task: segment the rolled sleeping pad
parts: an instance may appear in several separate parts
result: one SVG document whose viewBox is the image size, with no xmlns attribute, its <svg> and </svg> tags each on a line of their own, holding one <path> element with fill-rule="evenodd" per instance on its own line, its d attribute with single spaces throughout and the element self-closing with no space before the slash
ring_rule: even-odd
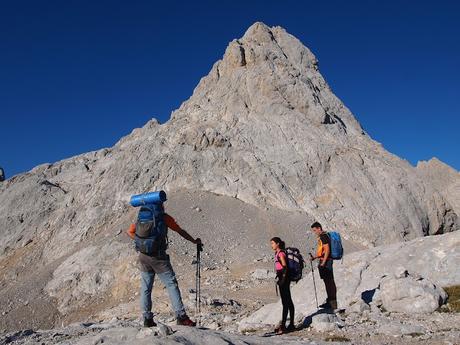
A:
<svg viewBox="0 0 460 345">
<path fill-rule="evenodd" d="M 130 202 L 130 204 L 134 207 L 138 207 L 143 205 L 152 204 L 158 204 L 162 203 L 167 200 L 166 193 L 163 191 L 160 191 L 156 192 L 151 192 L 132 196 Z"/>
</svg>

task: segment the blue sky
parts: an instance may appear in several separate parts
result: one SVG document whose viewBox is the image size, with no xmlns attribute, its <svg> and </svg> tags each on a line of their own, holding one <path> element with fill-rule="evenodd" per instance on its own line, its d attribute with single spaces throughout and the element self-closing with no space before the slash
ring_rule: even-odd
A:
<svg viewBox="0 0 460 345">
<path fill-rule="evenodd" d="M 163 122 L 168 120 L 171 112 L 189 97 L 201 77 L 207 74 L 214 62 L 221 58 L 228 42 L 243 35 L 247 28 L 256 21 L 282 26 L 311 49 L 319 59 L 321 71 L 335 93 L 352 111 L 368 133 L 390 151 L 414 164 L 419 160 L 426 160 L 435 156 L 460 171 L 460 23 L 460 1 L 240 1 L 170 1 L 161 3 L 153 1 L 70 1 L 0 1 L 0 164 L 9 176 L 29 170 L 38 164 L 57 161 L 80 153 L 111 146 L 120 138 L 154 117 Z"/>
</svg>

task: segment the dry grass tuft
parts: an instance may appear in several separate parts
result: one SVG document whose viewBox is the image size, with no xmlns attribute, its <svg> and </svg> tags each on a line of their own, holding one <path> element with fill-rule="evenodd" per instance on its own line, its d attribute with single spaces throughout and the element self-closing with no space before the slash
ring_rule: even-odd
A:
<svg viewBox="0 0 460 345">
<path fill-rule="evenodd" d="M 446 287 L 443 289 L 447 292 L 448 296 L 448 308 L 450 312 L 460 312 L 460 285 L 456 285 L 454 286 Z"/>
<path fill-rule="evenodd" d="M 330 342 L 348 342 L 352 341 L 350 339 L 343 336 L 337 335 L 333 335 L 325 338 L 325 341 Z"/>
</svg>

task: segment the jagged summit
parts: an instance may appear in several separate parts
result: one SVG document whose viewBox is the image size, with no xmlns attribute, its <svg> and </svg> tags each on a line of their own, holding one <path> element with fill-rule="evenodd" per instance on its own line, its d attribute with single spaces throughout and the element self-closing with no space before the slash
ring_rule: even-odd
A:
<svg viewBox="0 0 460 345">
<path fill-rule="evenodd" d="M 273 46 L 274 50 L 279 52 L 279 56 L 289 60 L 301 68 L 306 68 L 317 69 L 318 61 L 311 51 L 305 46 L 295 37 L 286 32 L 284 28 L 278 26 L 271 28 L 261 22 L 257 22 L 248 28 L 241 40 L 234 40 L 237 41 L 243 42 L 246 46 L 254 49 L 255 47 L 264 45 L 267 46 Z"/>
<path fill-rule="evenodd" d="M 316 126 L 326 125 L 333 136 L 341 138 L 346 134 L 363 135 L 363 130 L 352 114 L 332 93 L 329 87 L 319 72 L 317 60 L 310 50 L 297 39 L 280 27 L 271 28 L 259 22 L 251 26 L 242 38 L 233 40 L 228 46 L 222 59 L 215 63 L 209 74 L 200 81 L 191 98 L 172 114 L 172 118 L 176 120 L 186 117 L 188 120 L 201 122 L 210 120 L 221 121 L 233 125 L 237 122 L 265 118 L 270 121 L 275 117 L 283 117 L 282 121 L 307 121 Z"/>
</svg>

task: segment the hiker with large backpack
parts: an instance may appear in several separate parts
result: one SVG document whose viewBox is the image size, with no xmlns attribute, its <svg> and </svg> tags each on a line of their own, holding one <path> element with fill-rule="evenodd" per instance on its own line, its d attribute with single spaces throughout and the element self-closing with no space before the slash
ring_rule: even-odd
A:
<svg viewBox="0 0 460 345">
<path fill-rule="evenodd" d="M 322 225 L 318 222 L 316 222 L 311 225 L 311 229 L 317 237 L 318 243 L 316 254 L 315 256 L 310 253 L 311 261 L 319 259 L 318 269 L 320 277 L 324 282 L 327 294 L 327 299 L 325 303 L 318 307 L 334 310 L 337 309 L 337 290 L 333 273 L 333 260 L 337 260 L 342 258 L 343 252 L 340 236 L 337 232 L 327 232 L 323 230 Z"/>
<path fill-rule="evenodd" d="M 290 286 L 291 281 L 289 273 L 288 262 L 288 258 L 285 249 L 285 242 L 278 237 L 271 238 L 271 247 L 275 252 L 275 268 L 277 280 L 277 285 L 278 285 L 283 308 L 282 313 L 282 319 L 278 326 L 274 329 L 276 334 L 281 334 L 295 330 L 294 322 L 295 308 L 291 297 Z M 286 329 L 286 325 L 288 310 L 290 321 L 289 325 Z"/>
<path fill-rule="evenodd" d="M 171 264 L 169 256 L 166 251 L 168 246 L 167 234 L 169 228 L 187 240 L 197 245 L 201 245 L 201 241 L 199 238 L 195 239 L 177 224 L 173 217 L 166 213 L 162 202 L 166 201 L 166 194 L 162 191 L 135 196 L 131 197 L 131 205 L 138 207 L 140 206 L 136 223 L 131 225 L 126 233 L 134 240 L 137 252 L 139 250 L 139 256 L 138 260 L 141 273 L 141 284 L 140 299 L 144 322 L 145 327 L 157 326 L 153 319 L 152 306 L 152 292 L 155 275 L 157 275 L 163 283 L 168 291 L 169 296 L 177 321 L 177 325 L 193 326 L 197 325 L 187 315 L 182 300 L 175 274 Z"/>
</svg>

